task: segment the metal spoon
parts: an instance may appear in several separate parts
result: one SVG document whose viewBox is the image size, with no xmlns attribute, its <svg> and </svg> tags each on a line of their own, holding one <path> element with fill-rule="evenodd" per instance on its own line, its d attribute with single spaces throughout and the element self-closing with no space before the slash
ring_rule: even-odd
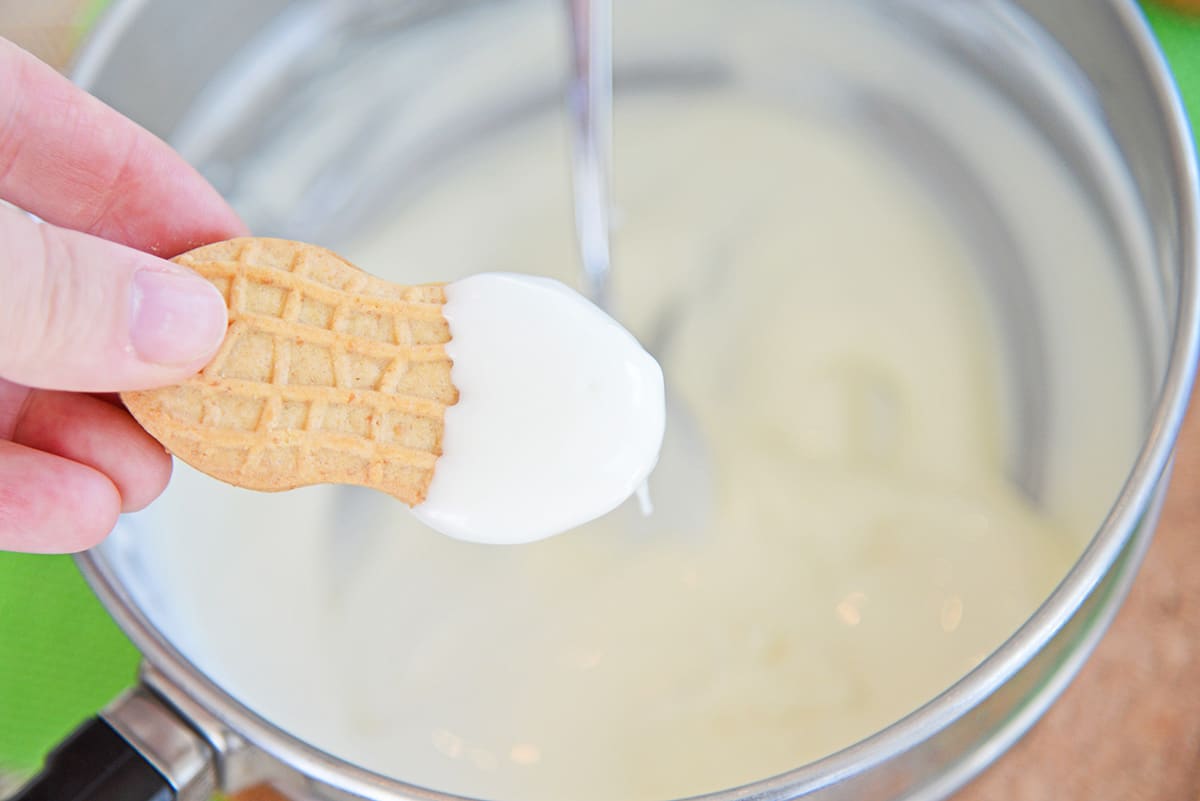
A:
<svg viewBox="0 0 1200 801">
<path fill-rule="evenodd" d="M 568 101 L 573 135 L 573 171 L 576 227 L 589 296 L 600 307 L 610 311 L 610 200 L 612 149 L 612 0 L 569 0 L 571 50 L 573 55 Z M 328 554 L 328 576 L 332 602 L 339 603 L 375 548 L 378 528 L 368 524 L 378 510 L 379 500 L 374 492 L 347 485 L 340 488 L 334 505 Z M 647 490 L 640 493 L 644 511 L 650 503 Z"/>
<path fill-rule="evenodd" d="M 611 288 L 612 261 L 611 234 L 613 146 L 613 39 L 612 0 L 567 0 L 572 58 L 568 102 L 572 139 L 572 160 L 573 194 L 576 229 L 587 293 L 596 305 L 616 316 Z M 682 470 L 690 479 L 682 485 L 677 481 L 670 486 L 708 486 L 708 472 L 702 467 L 699 473 L 691 466 L 708 465 L 696 427 L 686 410 L 668 395 L 668 430 L 661 461 L 673 471 Z M 667 492 L 663 497 L 670 509 L 667 515 L 658 514 L 659 526 L 667 519 L 676 523 L 695 518 L 701 504 L 674 497 L 679 493 Z M 648 518 L 654 510 L 649 481 L 637 490 L 637 499 L 643 518 Z M 687 453 L 687 459 L 674 458 Z"/>
<path fill-rule="evenodd" d="M 573 144 L 573 190 L 576 230 L 589 297 L 600 307 L 611 313 L 611 228 L 612 138 L 613 123 L 612 98 L 613 71 L 612 56 L 612 0 L 568 0 L 572 62 L 568 98 Z"/>
</svg>

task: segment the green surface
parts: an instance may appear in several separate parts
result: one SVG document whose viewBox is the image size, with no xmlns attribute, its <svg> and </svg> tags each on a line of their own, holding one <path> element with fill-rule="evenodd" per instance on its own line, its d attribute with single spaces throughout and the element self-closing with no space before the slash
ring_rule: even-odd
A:
<svg viewBox="0 0 1200 801">
<path fill-rule="evenodd" d="M 1200 17 L 1187 17 L 1182 14 L 1163 7 L 1147 3 L 1144 7 L 1169 62 L 1188 109 L 1193 131 L 1200 130 Z"/>
<path fill-rule="evenodd" d="M 82 6 L 76 16 L 75 23 L 75 27 L 82 32 L 87 32 L 96 22 L 110 4 L 110 0 L 90 0 Z"/>
<path fill-rule="evenodd" d="M 39 764 L 46 750 L 70 731 L 81 720 L 101 708 L 134 679 L 138 653 L 115 626 L 86 585 L 69 557 L 0 553 L 0 766 L 10 771 L 25 772 Z"/>
<path fill-rule="evenodd" d="M 36 767 L 45 752 L 81 720 L 96 711 L 134 679 L 138 655 L 94 599 L 68 557 L 29 556 L 0 552 L 0 767 L 24 773 Z M 1200 22 L 1152 5 L 1146 10 L 1178 79 L 1195 128 L 1200 122 Z M 100 7 L 99 2 L 89 7 L 90 12 Z"/>
</svg>

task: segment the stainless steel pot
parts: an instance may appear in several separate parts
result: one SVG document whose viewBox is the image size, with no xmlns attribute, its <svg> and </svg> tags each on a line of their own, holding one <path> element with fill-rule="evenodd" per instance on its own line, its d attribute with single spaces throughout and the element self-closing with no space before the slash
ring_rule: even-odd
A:
<svg viewBox="0 0 1200 801">
<path fill-rule="evenodd" d="M 989 0 L 973 3 L 906 0 L 861 4 L 951 57 L 963 69 L 1006 93 L 1054 146 L 1111 224 L 1138 324 L 1146 403 L 1144 443 L 1106 517 L 1071 571 L 1026 624 L 975 669 L 925 706 L 854 746 L 779 776 L 708 796 L 712 799 L 935 799 L 947 796 L 990 763 L 1027 730 L 1069 682 L 1113 619 L 1149 542 L 1167 484 L 1173 446 L 1191 387 L 1200 321 L 1197 288 L 1197 178 L 1192 145 L 1172 82 L 1133 0 Z M 235 166 L 267 122 L 255 113 L 281 105 L 309 78 L 295 63 L 317 43 L 342 42 L 365 31 L 410 31 L 481 6 L 502 8 L 515 3 L 339 1 L 326 2 L 131 0 L 116 5 L 87 45 L 74 73 L 82 85 L 180 147 L 225 191 L 240 196 Z M 217 788 L 230 793 L 267 781 L 301 798 L 452 799 L 376 774 L 323 753 L 244 707 L 190 664 L 141 607 L 128 588 L 119 555 L 103 547 L 80 557 L 79 565 L 110 612 L 146 656 L 141 685 L 101 715 L 165 780 L 168 795 L 200 801 Z M 906 82 L 903 64 L 852 75 L 862 124 L 913 145 L 913 162 L 945 178 L 951 150 L 931 146 L 937 132 L 913 128 L 920 116 L 906 113 L 906 102 L 926 90 L 886 91 Z M 1048 436 L 1041 386 L 1047 365 L 1034 314 L 1024 313 L 1008 344 L 1020 369 L 1034 372 L 1014 401 L 1025 426 L 1010 458 L 1014 477 L 1033 497 L 1039 492 L 1039 443 Z M 256 231 L 335 239 L 370 207 L 347 195 L 334 205 L 306 206 L 303 193 L 284 216 L 262 207 L 243 207 Z M 1010 235 L 988 229 L 984 251 L 1021 260 Z M 1093 146 L 1109 149 L 1129 193 L 1113 190 Z M 1106 144 L 1080 142 L 1080 118 L 1101 126 L 1110 138 Z M 996 289 L 1018 307 L 1030 301 L 1009 281 Z M 982 218 L 1003 216 L 964 189 Z M 259 56 L 257 72 L 229 71 L 252 54 Z M 537 91 L 554 95 L 564 75 L 556 73 Z M 704 80 L 705 70 L 683 71 L 685 79 Z M 443 136 L 453 148 L 458 130 Z M 1057 79 L 1042 69 L 1053 61 Z M 969 169 L 957 164 L 947 179 Z M 370 186 L 365 173 L 355 186 Z"/>
</svg>

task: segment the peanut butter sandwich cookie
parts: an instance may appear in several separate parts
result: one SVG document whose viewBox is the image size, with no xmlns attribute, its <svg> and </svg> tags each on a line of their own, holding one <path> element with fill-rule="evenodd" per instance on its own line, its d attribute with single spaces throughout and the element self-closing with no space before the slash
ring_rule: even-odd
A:
<svg viewBox="0 0 1200 801">
<path fill-rule="evenodd" d="M 663 376 L 658 364 L 620 324 L 572 289 L 544 277 L 484 272 L 448 284 L 396 285 L 370 275 L 322 247 L 276 239 L 242 238 L 205 246 L 175 258 L 219 287 L 230 309 L 228 333 L 210 364 L 180 385 L 121 395 L 133 416 L 170 451 L 198 470 L 236 486 L 259 490 L 282 490 L 318 483 L 357 484 L 381 490 L 408 504 L 422 521 L 444 534 L 468 541 L 515 544 L 558 534 L 609 512 L 641 488 L 658 460 L 665 424 Z"/>
<path fill-rule="evenodd" d="M 198 248 L 173 259 L 209 279 L 224 294 L 229 310 L 229 330 L 217 354 L 201 372 L 180 385 L 121 394 L 126 406 L 142 426 L 180 459 L 214 477 L 240 487 L 274 491 L 327 482 L 365 485 L 387 492 L 411 506 L 425 500 L 442 447 L 445 410 L 458 400 L 446 347 L 451 331 L 443 313 L 446 297 L 443 285 L 400 286 L 375 278 L 324 248 L 287 240 L 241 237 Z"/>
</svg>

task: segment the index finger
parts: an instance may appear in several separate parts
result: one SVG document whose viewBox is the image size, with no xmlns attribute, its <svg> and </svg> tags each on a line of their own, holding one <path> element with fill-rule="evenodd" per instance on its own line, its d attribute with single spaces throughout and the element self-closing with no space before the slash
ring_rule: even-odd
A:
<svg viewBox="0 0 1200 801">
<path fill-rule="evenodd" d="M 141 250 L 169 257 L 205 243 L 245 234 L 245 228 L 233 210 L 197 172 L 161 140 L 79 88 L 28 53 L 0 37 L 0 197 L 56 225 L 91 234 Z"/>
</svg>

